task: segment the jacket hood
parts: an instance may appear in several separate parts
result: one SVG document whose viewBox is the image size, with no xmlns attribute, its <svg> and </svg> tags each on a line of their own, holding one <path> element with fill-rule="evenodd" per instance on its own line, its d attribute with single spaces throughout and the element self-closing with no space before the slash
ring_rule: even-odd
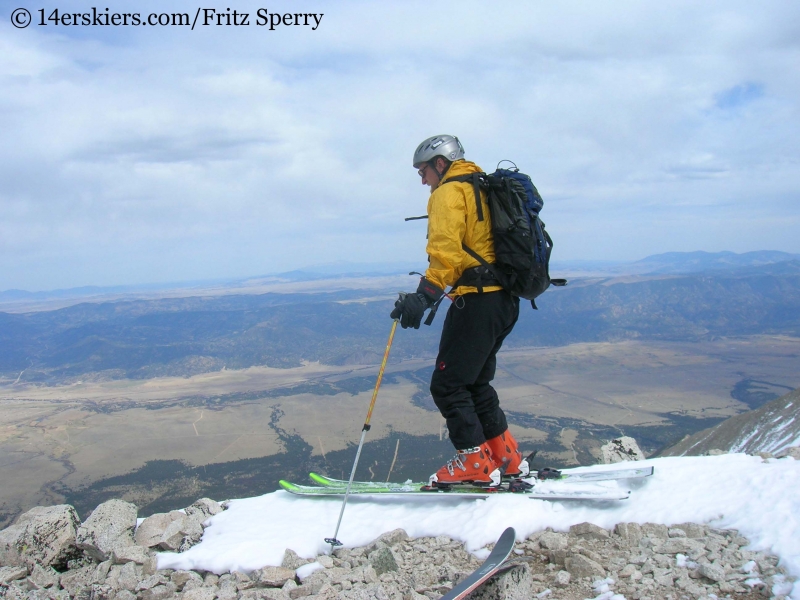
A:
<svg viewBox="0 0 800 600">
<path fill-rule="evenodd" d="M 451 163 L 450 167 L 442 180 L 443 183 L 454 177 L 483 171 L 477 164 L 462 159 Z"/>
</svg>

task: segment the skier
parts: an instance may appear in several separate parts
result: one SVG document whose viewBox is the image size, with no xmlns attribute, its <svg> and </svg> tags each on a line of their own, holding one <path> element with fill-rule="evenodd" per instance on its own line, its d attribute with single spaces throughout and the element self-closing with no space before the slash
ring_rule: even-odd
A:
<svg viewBox="0 0 800 600">
<path fill-rule="evenodd" d="M 457 455 L 430 477 L 431 485 L 476 482 L 496 485 L 500 483 L 502 465 L 506 466 L 505 475 L 526 476 L 529 469 L 510 431 L 496 391 L 491 385 L 496 369 L 496 354 L 519 317 L 519 299 L 504 290 L 490 272 L 464 250 L 461 244 L 466 244 L 491 264 L 495 259 L 489 214 L 485 192 L 481 192 L 484 220 L 479 221 L 472 183 L 450 180 L 455 177 L 482 172 L 480 167 L 464 159 L 464 148 L 456 136 L 438 135 L 424 140 L 415 151 L 413 161 L 423 184 L 430 186 L 427 253 L 430 263 L 415 293 L 402 294 L 390 316 L 399 319 L 402 327 L 418 329 L 425 311 L 441 300 L 446 286 L 453 286 L 450 295 L 453 301 L 446 315 L 430 389 L 434 402 L 446 420 L 450 438 L 456 449 Z"/>
</svg>

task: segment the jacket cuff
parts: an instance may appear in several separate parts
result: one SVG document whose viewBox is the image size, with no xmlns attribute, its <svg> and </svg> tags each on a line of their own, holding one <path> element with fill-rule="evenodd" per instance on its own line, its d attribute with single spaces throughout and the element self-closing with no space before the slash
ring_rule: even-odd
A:
<svg viewBox="0 0 800 600">
<path fill-rule="evenodd" d="M 417 289 L 417 293 L 423 295 L 428 301 L 430 306 L 432 305 L 440 300 L 444 293 L 444 290 L 440 288 L 423 277 L 420 279 L 420 283 Z"/>
</svg>

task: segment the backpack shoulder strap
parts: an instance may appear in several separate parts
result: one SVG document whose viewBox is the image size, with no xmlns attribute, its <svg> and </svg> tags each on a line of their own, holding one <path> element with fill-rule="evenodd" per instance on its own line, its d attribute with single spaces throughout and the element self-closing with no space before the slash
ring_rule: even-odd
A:
<svg viewBox="0 0 800 600">
<path fill-rule="evenodd" d="M 480 194 L 481 177 L 485 175 L 482 173 L 477 172 L 475 173 L 451 177 L 444 183 L 457 182 L 471 182 L 473 187 L 474 197 L 475 195 L 478 221 L 484 221 L 484 216 Z"/>
</svg>

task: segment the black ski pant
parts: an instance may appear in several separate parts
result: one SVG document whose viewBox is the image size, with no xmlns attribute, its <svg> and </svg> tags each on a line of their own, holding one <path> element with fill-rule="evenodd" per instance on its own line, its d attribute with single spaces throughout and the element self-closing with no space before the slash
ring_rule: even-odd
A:
<svg viewBox="0 0 800 600">
<path fill-rule="evenodd" d="M 430 389 L 434 402 L 446 420 L 450 438 L 456 449 L 461 450 L 477 446 L 505 432 L 508 427 L 505 415 L 501 409 L 496 391 L 490 384 L 496 372 L 496 355 L 507 335 L 512 331 L 519 314 L 519 299 L 504 291 L 473 293 L 462 296 L 450 306 L 444 324 L 435 369 L 432 377 Z"/>
</svg>

